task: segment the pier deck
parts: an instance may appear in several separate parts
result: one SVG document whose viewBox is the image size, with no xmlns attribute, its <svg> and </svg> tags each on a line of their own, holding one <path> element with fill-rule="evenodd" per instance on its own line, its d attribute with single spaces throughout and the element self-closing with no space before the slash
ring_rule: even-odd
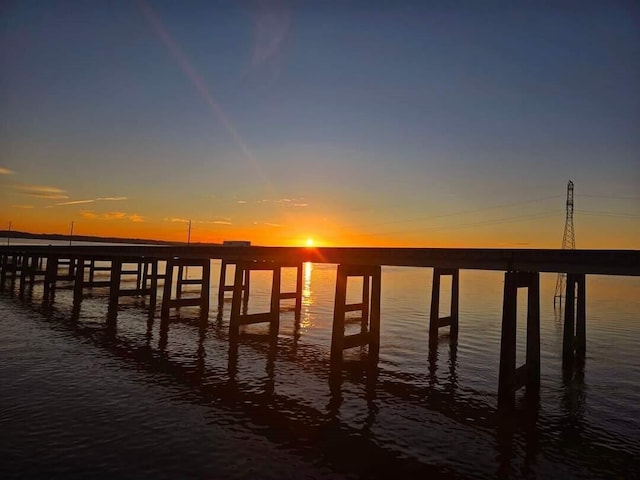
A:
<svg viewBox="0 0 640 480">
<path fill-rule="evenodd" d="M 458 337 L 459 269 L 505 271 L 498 395 L 499 408 L 513 408 L 517 389 L 525 388 L 527 396 L 536 399 L 540 388 L 540 344 L 539 273 L 563 273 L 568 275 L 564 295 L 563 368 L 570 369 L 584 358 L 586 349 L 586 299 L 585 278 L 586 274 L 640 276 L 640 251 L 630 250 L 462 249 L 420 248 L 181 246 L 33 246 L 0 246 L 0 289 L 9 280 L 14 283 L 19 281 L 21 293 L 27 284 L 33 285 L 39 277 L 44 277 L 44 298 L 52 303 L 57 281 L 74 282 L 74 306 L 79 310 L 84 289 L 109 285 L 109 310 L 117 316 L 119 296 L 150 296 L 149 317 L 153 320 L 160 279 L 163 283 L 161 318 L 166 332 L 170 309 L 185 306 L 200 306 L 201 327 L 208 323 L 210 260 L 221 260 L 221 272 L 226 272 L 226 265 L 235 265 L 234 285 L 230 286 L 221 280 L 218 295 L 218 313 L 223 312 L 225 291 L 233 291 L 230 331 L 232 341 L 238 341 L 239 326 L 256 323 L 270 323 L 270 334 L 277 337 L 279 326 L 280 300 L 296 298 L 296 311 L 299 316 L 302 285 L 301 276 L 303 262 L 338 264 L 331 351 L 331 371 L 342 369 L 343 350 L 355 347 L 367 347 L 370 361 L 374 366 L 378 360 L 380 325 L 381 266 L 425 267 L 434 269 L 429 336 L 430 349 L 436 343 L 439 328 L 448 328 L 453 342 Z M 250 290 L 250 273 L 253 269 L 272 271 L 271 311 L 246 315 L 246 307 Z M 516 309 L 518 289 L 527 289 L 526 363 L 516 367 Z M 440 278 L 443 274 L 452 276 L 451 316 L 439 317 Z M 362 303 L 348 304 L 344 299 L 348 277 L 363 277 Z M 345 336 L 345 311 L 362 310 L 361 333 Z M 296 292 L 282 293 L 280 289 L 281 269 L 297 268 Z M 201 286 L 199 297 L 182 298 L 182 286 L 193 284 Z M 135 276 L 136 289 L 122 291 L 120 284 L 121 275 Z M 110 281 L 94 281 L 93 273 L 98 268 L 109 273 Z M 202 273 L 198 279 L 187 279 L 183 274 L 190 266 Z M 104 262 L 111 265 L 97 267 L 95 262 Z M 157 266 L 164 261 L 164 274 Z"/>
<path fill-rule="evenodd" d="M 640 250 L 573 250 L 551 249 L 488 249 L 444 248 L 349 247 L 279 247 L 181 246 L 110 246 L 0 246 L 0 253 L 21 252 L 30 255 L 84 256 L 100 260 L 108 260 L 114 257 L 148 257 L 164 259 L 175 257 L 190 259 L 225 259 L 231 261 L 269 261 L 293 263 L 302 262 L 365 265 L 454 268 L 461 269 L 512 271 L 561 272 L 567 273 L 640 276 Z"/>
</svg>

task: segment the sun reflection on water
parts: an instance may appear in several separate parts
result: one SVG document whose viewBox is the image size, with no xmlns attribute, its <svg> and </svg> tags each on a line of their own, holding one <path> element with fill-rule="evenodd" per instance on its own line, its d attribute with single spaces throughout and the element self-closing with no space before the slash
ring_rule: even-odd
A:
<svg viewBox="0 0 640 480">
<path fill-rule="evenodd" d="M 310 308 L 313 303 L 311 285 L 311 276 L 313 269 L 313 265 L 310 261 L 303 264 L 303 279 L 302 302 L 302 313 L 300 327 L 304 329 L 312 326 Z"/>
</svg>

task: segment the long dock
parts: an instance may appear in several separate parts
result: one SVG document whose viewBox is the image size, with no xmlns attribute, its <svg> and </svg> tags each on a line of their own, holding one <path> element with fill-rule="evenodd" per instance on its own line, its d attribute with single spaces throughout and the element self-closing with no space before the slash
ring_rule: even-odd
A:
<svg viewBox="0 0 640 480">
<path fill-rule="evenodd" d="M 119 299 L 124 296 L 148 296 L 150 320 L 155 314 L 158 292 L 162 287 L 161 320 L 166 325 L 171 308 L 199 306 L 201 326 L 207 326 L 210 295 L 210 266 L 213 259 L 221 262 L 217 310 L 222 311 L 226 292 L 233 292 L 229 330 L 230 341 L 237 343 L 241 325 L 268 323 L 271 336 L 278 335 L 281 300 L 294 299 L 296 318 L 300 317 L 302 288 L 302 264 L 306 262 L 336 264 L 337 268 L 330 358 L 332 371 L 341 371 L 344 350 L 356 347 L 367 347 L 369 363 L 377 364 L 380 345 L 381 266 L 398 266 L 434 268 L 429 325 L 429 348 L 435 348 L 440 328 L 448 328 L 454 342 L 459 334 L 459 271 L 463 269 L 505 271 L 498 394 L 499 409 L 513 409 L 517 390 L 525 388 L 527 397 L 537 398 L 540 387 L 540 273 L 563 273 L 567 276 L 564 307 L 563 368 L 570 369 L 584 358 L 586 349 L 586 274 L 640 276 L 640 251 L 628 250 L 458 249 L 404 248 L 173 246 L 19 246 L 0 246 L 0 288 L 19 282 L 20 291 L 43 279 L 45 301 L 53 302 L 57 282 L 73 283 L 74 307 L 79 308 L 86 289 L 109 287 L 108 309 L 116 318 Z M 269 312 L 247 314 L 246 307 L 250 293 L 250 273 L 257 270 L 272 272 L 272 290 Z M 516 367 L 516 342 L 517 296 L 520 289 L 527 290 L 526 362 Z M 451 276 L 450 315 L 439 317 L 440 280 L 441 276 Z M 353 277 L 362 278 L 362 299 L 356 303 L 346 303 L 347 282 Z M 296 268 L 296 291 L 282 292 L 280 282 L 282 268 Z M 347 312 L 361 312 L 360 333 L 345 335 L 345 320 Z M 185 284 L 199 287 L 198 296 L 182 296 Z M 135 279 L 135 288 L 122 289 L 122 277 Z M 235 266 L 233 284 L 227 284 L 227 265 Z M 110 280 L 95 280 L 96 271 L 108 272 Z M 186 269 L 192 269 L 188 279 L 185 275 Z"/>
</svg>

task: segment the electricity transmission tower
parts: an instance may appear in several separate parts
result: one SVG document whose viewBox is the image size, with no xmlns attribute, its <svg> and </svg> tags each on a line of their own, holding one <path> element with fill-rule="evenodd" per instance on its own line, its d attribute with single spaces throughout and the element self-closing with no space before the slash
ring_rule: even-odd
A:
<svg viewBox="0 0 640 480">
<path fill-rule="evenodd" d="M 574 185 L 572 181 L 569 181 L 567 187 L 566 213 L 566 217 L 562 245 L 562 249 L 575 249 L 575 240 L 573 219 L 574 201 Z M 566 283 L 566 273 L 558 273 L 554 297 L 554 307 L 556 303 L 557 298 L 562 305 L 562 298 L 565 293 Z"/>
</svg>

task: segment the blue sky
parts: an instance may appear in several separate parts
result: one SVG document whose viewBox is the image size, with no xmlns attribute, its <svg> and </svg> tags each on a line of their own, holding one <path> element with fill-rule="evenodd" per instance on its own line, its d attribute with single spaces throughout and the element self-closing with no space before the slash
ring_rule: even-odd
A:
<svg viewBox="0 0 640 480">
<path fill-rule="evenodd" d="M 147 231 L 171 237 L 171 218 L 198 218 L 203 238 L 220 239 L 234 233 L 262 238 L 267 243 L 286 243 L 298 236 L 327 234 L 326 242 L 369 243 L 419 244 L 462 242 L 455 228 L 463 227 L 469 246 L 490 246 L 498 240 L 549 247 L 561 240 L 566 182 L 573 179 L 587 237 L 601 244 L 603 224 L 616 232 L 609 241 L 632 246 L 640 218 L 640 7 L 632 2 L 195 2 L 146 1 L 24 2 L 6 2 L 2 11 L 0 167 L 13 173 L 1 176 L 3 221 L 25 215 L 30 231 L 39 220 L 56 218 L 61 227 L 76 217 L 91 232 Z M 145 219 L 128 224 L 105 221 L 114 206 L 96 202 L 60 206 L 23 197 L 26 184 L 61 189 L 69 202 L 121 196 L 117 211 Z M 526 215 L 551 215 L 526 222 Z M 521 214 L 523 221 L 499 223 Z"/>
</svg>

